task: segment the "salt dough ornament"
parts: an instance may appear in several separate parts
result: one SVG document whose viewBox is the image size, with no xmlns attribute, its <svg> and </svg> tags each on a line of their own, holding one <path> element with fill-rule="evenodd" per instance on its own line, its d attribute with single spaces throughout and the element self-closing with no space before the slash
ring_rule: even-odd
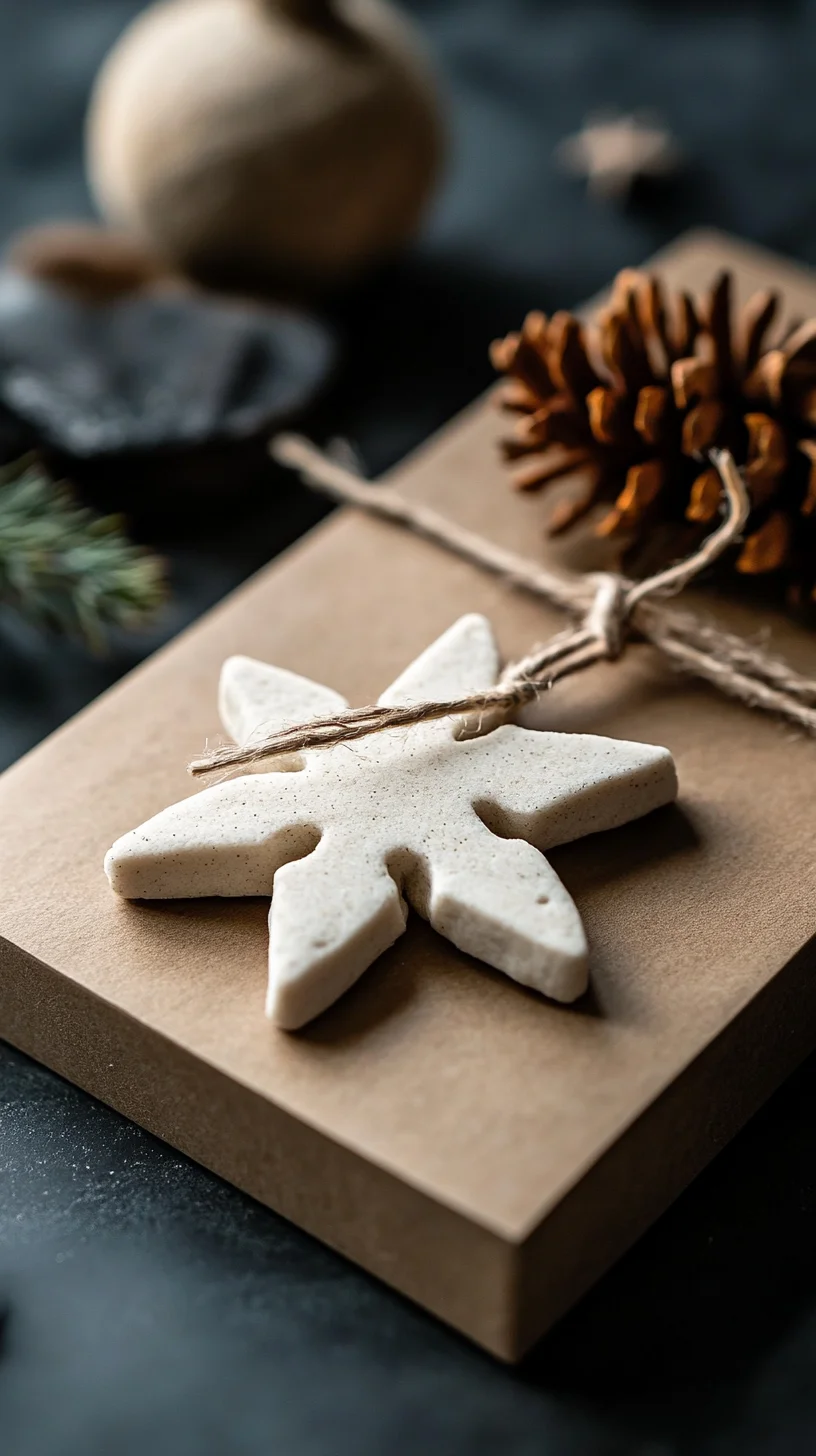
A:
<svg viewBox="0 0 816 1456">
<path fill-rule="evenodd" d="M 410 904 L 456 946 L 548 997 L 569 1003 L 587 989 L 587 942 L 572 899 L 543 855 L 547 849 L 593 832 L 619 826 L 676 798 L 675 766 L 668 749 L 591 735 L 541 732 L 506 723 L 481 737 L 456 738 L 462 722 L 448 719 L 392 730 L 281 760 L 278 770 L 225 781 L 166 809 L 114 843 L 104 865 L 114 892 L 131 899 L 271 895 L 268 1014 L 280 1027 L 298 1029 L 334 1002 L 404 930 Z M 329 688 L 245 657 L 232 657 L 222 668 L 218 705 L 225 728 L 242 746 L 284 727 L 345 711 L 347 702 Z M 466 615 L 436 641 L 379 698 L 382 706 L 452 698 L 487 689 L 497 680 L 500 659 L 490 623 L 480 615 Z"/>
</svg>

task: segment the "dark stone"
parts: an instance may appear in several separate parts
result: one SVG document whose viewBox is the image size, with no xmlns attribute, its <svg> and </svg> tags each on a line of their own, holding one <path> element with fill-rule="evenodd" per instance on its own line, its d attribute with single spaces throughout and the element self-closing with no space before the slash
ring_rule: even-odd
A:
<svg viewBox="0 0 816 1456">
<path fill-rule="evenodd" d="M 9 412 L 35 430 L 42 443 L 80 461 L 136 454 L 147 460 L 151 452 L 199 451 L 213 443 L 222 445 L 259 437 L 301 411 L 326 381 L 335 349 L 328 331 L 313 318 L 289 308 L 244 303 L 190 292 L 141 293 L 106 303 L 89 303 L 8 268 L 0 274 L 0 400 Z"/>
</svg>

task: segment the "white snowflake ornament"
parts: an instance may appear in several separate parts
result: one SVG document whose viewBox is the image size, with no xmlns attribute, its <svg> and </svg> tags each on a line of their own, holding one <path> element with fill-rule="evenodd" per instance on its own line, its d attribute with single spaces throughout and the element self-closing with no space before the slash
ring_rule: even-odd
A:
<svg viewBox="0 0 816 1456">
<path fill-rule="evenodd" d="M 533 731 L 507 723 L 480 737 L 459 740 L 457 720 L 445 719 L 386 731 L 282 760 L 278 769 L 222 782 L 172 806 L 118 840 L 104 859 L 113 891 L 130 899 L 271 895 L 268 1014 L 280 1027 L 298 1029 L 332 1004 L 405 929 L 409 904 L 461 949 L 544 995 L 569 1003 L 587 987 L 587 943 L 576 906 L 545 858 L 543 851 L 586 834 L 618 826 L 674 799 L 677 787 L 674 763 L 668 749 L 590 735 Z M 218 707 L 225 727 L 241 746 L 290 725 L 344 711 L 347 701 L 323 685 L 244 657 L 233 657 L 222 668 Z M 451 699 L 490 688 L 498 678 L 499 660 L 491 625 L 482 615 L 462 617 L 415 661 L 378 700 L 384 705 Z"/>
</svg>

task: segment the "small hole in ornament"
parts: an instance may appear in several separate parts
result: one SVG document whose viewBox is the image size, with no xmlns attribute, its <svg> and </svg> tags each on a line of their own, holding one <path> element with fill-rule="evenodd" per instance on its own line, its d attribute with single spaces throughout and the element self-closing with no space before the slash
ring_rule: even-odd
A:
<svg viewBox="0 0 816 1456">
<path fill-rule="evenodd" d="M 545 905 L 549 903 L 549 896 L 545 894 L 540 894 L 536 899 L 536 903 L 541 905 Z"/>
</svg>

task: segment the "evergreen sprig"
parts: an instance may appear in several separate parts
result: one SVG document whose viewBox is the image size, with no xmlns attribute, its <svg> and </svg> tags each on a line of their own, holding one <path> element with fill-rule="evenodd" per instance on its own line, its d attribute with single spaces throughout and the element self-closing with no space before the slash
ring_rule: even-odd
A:
<svg viewBox="0 0 816 1456">
<path fill-rule="evenodd" d="M 158 609 L 166 595 L 160 560 L 127 538 L 120 516 L 101 516 L 77 502 L 65 485 L 52 480 L 34 456 L 26 456 L 0 469 L 0 600 L 12 605 L 36 625 L 85 640 L 95 651 L 102 648 L 108 628 L 135 629 L 148 621 Z"/>
</svg>

